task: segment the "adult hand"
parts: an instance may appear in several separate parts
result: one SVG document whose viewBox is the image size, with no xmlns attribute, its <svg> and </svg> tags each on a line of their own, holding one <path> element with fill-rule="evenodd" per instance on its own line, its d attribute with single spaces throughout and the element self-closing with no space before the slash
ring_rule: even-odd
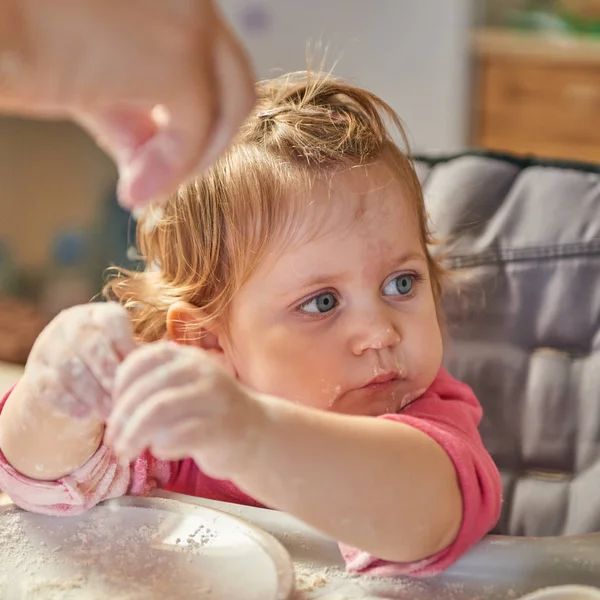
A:
<svg viewBox="0 0 600 600">
<path fill-rule="evenodd" d="M 6 0 L 0 12 L 0 111 L 43 118 L 72 118 L 89 132 L 96 141 L 116 162 L 119 172 L 119 198 L 124 207 L 133 208 L 164 197 L 185 180 L 214 161 L 233 138 L 254 103 L 253 73 L 247 56 L 212 0 L 65 0 Z"/>
</svg>

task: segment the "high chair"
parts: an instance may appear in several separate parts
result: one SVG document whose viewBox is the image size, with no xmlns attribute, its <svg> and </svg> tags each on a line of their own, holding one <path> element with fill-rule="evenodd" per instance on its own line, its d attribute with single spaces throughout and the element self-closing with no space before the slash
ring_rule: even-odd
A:
<svg viewBox="0 0 600 600">
<path fill-rule="evenodd" d="M 472 152 L 450 157 L 417 157 L 416 163 L 433 229 L 450 274 L 451 286 L 445 297 L 447 338 L 444 362 L 451 374 L 472 386 L 485 411 L 480 434 L 502 473 L 504 500 L 502 515 L 495 531 L 448 572 L 448 577 L 471 577 L 506 591 L 567 584 L 583 584 L 600 587 L 600 478 L 600 166 L 522 158 L 495 153 Z M 538 597 L 550 600 L 600 598 L 600 591 L 561 596 L 558 590 Z"/>
</svg>

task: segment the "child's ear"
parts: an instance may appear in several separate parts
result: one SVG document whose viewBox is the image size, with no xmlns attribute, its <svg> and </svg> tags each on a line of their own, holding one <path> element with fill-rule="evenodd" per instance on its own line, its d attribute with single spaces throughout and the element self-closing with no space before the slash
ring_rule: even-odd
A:
<svg viewBox="0 0 600 600">
<path fill-rule="evenodd" d="M 213 353 L 222 354 L 224 350 L 219 342 L 219 327 L 214 323 L 210 323 L 205 314 L 202 310 L 185 301 L 178 301 L 170 306 L 167 313 L 167 331 L 170 338 L 178 343 L 197 346 L 209 352 Z"/>
</svg>

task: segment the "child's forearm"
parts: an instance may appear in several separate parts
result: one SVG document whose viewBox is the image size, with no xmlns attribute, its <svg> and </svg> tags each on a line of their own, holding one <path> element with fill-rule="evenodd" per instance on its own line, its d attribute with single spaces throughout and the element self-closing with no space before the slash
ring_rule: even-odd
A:
<svg viewBox="0 0 600 600">
<path fill-rule="evenodd" d="M 267 410 L 266 422 L 252 466 L 233 478 L 241 488 L 266 504 L 291 513 L 336 539 L 383 559 L 398 562 L 413 562 L 428 557 L 451 544 L 458 532 L 462 517 L 462 499 L 454 467 L 444 450 L 424 433 L 401 423 L 365 417 L 352 417 L 308 409 L 266 398 Z"/>
<path fill-rule="evenodd" d="M 102 439 L 104 428 L 103 422 L 95 418 L 77 420 L 57 414 L 53 410 L 40 405 L 27 389 L 27 379 L 25 376 L 17 385 L 7 400 L 0 416 L 0 449 L 9 463 L 18 471 L 27 477 L 39 480 L 52 481 L 72 473 L 88 461 L 98 449 Z"/>
</svg>

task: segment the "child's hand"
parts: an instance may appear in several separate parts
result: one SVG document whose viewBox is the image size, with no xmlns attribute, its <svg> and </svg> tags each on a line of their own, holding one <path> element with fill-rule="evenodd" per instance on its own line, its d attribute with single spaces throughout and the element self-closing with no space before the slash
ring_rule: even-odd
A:
<svg viewBox="0 0 600 600">
<path fill-rule="evenodd" d="M 249 451 L 259 425 L 261 412 L 258 402 L 206 352 L 194 347 L 179 345 L 173 342 L 157 342 L 139 348 L 126 359 L 119 368 L 114 391 L 114 409 L 107 423 L 105 439 L 122 461 L 130 461 L 147 448 L 158 458 L 166 460 L 178 460 L 188 457 L 194 458 L 208 474 L 222 477 L 231 475 L 231 470 Z"/>
<path fill-rule="evenodd" d="M 25 369 L 25 377 L 30 397 L 37 407 L 42 403 L 59 413 L 75 418 L 86 418 L 94 416 L 103 419 L 107 418 L 112 407 L 111 396 L 117 366 L 135 347 L 130 320 L 124 308 L 115 303 L 92 303 L 71 308 L 60 313 L 42 332 L 35 343 Z"/>
</svg>

